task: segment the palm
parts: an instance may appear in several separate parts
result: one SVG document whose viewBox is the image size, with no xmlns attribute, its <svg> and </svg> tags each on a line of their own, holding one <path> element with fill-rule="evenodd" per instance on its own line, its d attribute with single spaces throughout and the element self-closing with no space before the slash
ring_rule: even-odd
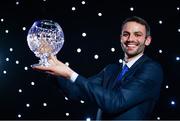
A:
<svg viewBox="0 0 180 121">
<path fill-rule="evenodd" d="M 46 72 L 56 76 L 60 76 L 64 77 L 69 78 L 70 74 L 72 71 L 69 67 L 60 61 L 59 60 L 58 61 L 56 57 L 52 55 L 49 59 L 50 66 L 46 67 L 47 66 L 37 66 L 33 67 L 33 69 L 42 71 L 46 71 Z"/>
</svg>

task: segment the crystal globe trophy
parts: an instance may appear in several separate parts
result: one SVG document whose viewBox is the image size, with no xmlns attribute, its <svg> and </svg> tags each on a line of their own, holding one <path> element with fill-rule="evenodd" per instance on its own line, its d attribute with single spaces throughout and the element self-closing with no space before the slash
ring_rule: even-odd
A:
<svg viewBox="0 0 180 121">
<path fill-rule="evenodd" d="M 49 66 L 48 59 L 50 55 L 56 55 L 61 49 L 64 43 L 64 34 L 62 29 L 58 23 L 51 20 L 38 20 L 40 21 L 35 21 L 31 27 L 28 32 L 27 38 L 27 42 L 30 49 L 35 55 L 36 57 L 40 58 L 39 62 L 38 64 L 34 64 L 31 66 Z"/>
</svg>

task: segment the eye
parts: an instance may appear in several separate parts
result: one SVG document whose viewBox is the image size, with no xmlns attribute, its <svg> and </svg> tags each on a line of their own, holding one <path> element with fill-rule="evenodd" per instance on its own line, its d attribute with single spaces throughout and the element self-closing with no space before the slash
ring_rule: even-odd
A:
<svg viewBox="0 0 180 121">
<path fill-rule="evenodd" d="M 127 33 L 123 33 L 123 37 L 128 37 L 130 35 Z"/>
<path fill-rule="evenodd" d="M 139 37 L 143 35 L 140 34 L 135 34 L 135 37 Z"/>
</svg>

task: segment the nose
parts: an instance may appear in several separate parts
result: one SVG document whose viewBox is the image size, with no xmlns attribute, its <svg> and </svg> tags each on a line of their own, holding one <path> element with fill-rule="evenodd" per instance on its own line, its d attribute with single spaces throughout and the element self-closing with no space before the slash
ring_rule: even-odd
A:
<svg viewBox="0 0 180 121">
<path fill-rule="evenodd" d="M 135 37 L 134 35 L 129 35 L 129 36 L 127 40 L 128 41 L 134 41 Z"/>
</svg>

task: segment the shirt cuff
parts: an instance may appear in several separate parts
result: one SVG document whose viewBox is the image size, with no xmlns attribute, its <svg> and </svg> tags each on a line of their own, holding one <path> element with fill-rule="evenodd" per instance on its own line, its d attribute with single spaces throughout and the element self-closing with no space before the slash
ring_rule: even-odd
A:
<svg viewBox="0 0 180 121">
<path fill-rule="evenodd" d="M 78 74 L 75 72 L 71 75 L 70 80 L 70 81 L 74 83 L 77 78 L 79 74 Z"/>
</svg>

